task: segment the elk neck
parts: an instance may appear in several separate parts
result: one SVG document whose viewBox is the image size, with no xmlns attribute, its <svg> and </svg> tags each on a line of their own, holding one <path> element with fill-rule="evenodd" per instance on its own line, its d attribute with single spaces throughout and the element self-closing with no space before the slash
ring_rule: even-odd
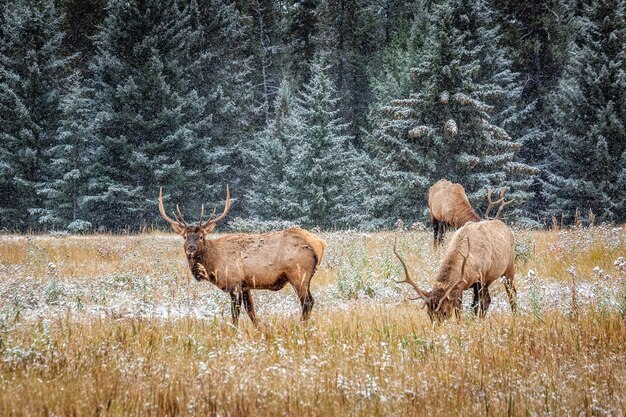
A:
<svg viewBox="0 0 626 417">
<path fill-rule="evenodd" d="M 190 269 L 196 278 L 197 270 L 196 265 L 198 264 L 202 265 L 209 275 L 209 280 L 215 280 L 212 273 L 215 269 L 217 258 L 217 251 L 214 242 L 205 238 L 199 245 L 198 243 L 195 253 L 186 255 Z"/>
<path fill-rule="evenodd" d="M 471 221 L 474 222 L 478 222 L 481 220 L 477 213 L 473 209 L 471 206 L 469 207 L 465 207 L 461 210 L 458 210 L 458 214 L 455 217 L 455 226 L 460 227 Z"/>
<path fill-rule="evenodd" d="M 433 291 L 437 288 L 444 288 L 444 292 L 452 285 L 456 283 L 460 279 L 461 269 L 463 259 L 457 251 L 451 248 L 449 248 L 436 277 L 436 287 Z"/>
</svg>

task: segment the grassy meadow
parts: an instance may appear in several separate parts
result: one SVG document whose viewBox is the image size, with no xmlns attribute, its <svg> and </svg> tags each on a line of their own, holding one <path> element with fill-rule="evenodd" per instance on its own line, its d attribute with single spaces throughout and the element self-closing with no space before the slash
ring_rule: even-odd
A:
<svg viewBox="0 0 626 417">
<path fill-rule="evenodd" d="M 395 237 L 416 281 L 428 289 L 444 254 L 433 250 L 431 232 L 322 233 L 328 245 L 324 260 L 311 285 L 316 302 L 311 321 L 300 323 L 300 306 L 292 289 L 253 292 L 260 324 L 256 329 L 243 311 L 238 330 L 230 324 L 229 297 L 210 284 L 193 281 L 182 250 L 182 238 L 169 234 L 70 236 L 0 235 L 0 416 L 196 416 L 473 415 L 626 415 L 626 233 L 622 227 L 601 226 L 566 230 L 537 231 L 515 230 L 519 313 L 511 314 L 502 283 L 491 285 L 492 305 L 485 319 L 476 319 L 468 308 L 472 293 L 466 292 L 462 318 L 433 326 L 418 301 L 413 301 L 410 288 L 392 282 L 403 274 L 390 248 Z"/>
</svg>

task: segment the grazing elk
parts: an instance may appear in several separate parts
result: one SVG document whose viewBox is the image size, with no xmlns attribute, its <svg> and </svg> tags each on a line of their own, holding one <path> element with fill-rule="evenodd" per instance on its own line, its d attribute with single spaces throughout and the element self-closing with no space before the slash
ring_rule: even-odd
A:
<svg viewBox="0 0 626 417">
<path fill-rule="evenodd" d="M 471 221 L 476 222 L 480 221 L 481 219 L 472 207 L 462 185 L 443 179 L 438 181 L 429 189 L 428 202 L 434 234 L 434 246 L 436 247 L 441 244 L 447 227 L 458 228 Z M 515 200 L 504 201 L 505 188 L 500 190 L 500 199 L 494 202 L 492 200 L 492 191 L 490 188 L 487 193 L 488 203 L 488 207 L 485 213 L 485 219 L 490 221 L 489 212 L 494 204 L 500 204 L 496 216 L 492 219 L 498 219 L 502 209 L 513 202 Z"/>
<path fill-rule="evenodd" d="M 477 213 L 473 209 L 461 184 L 453 183 L 447 180 L 443 179 L 438 181 L 430 187 L 428 195 L 428 203 L 434 234 L 434 246 L 437 247 L 443 240 L 446 228 L 450 226 L 458 228 L 471 221 L 477 222 L 481 220 Z"/>
<path fill-rule="evenodd" d="M 473 306 L 475 314 L 484 317 L 491 301 L 488 289 L 492 282 L 502 277 L 512 310 L 516 312 L 516 291 L 514 283 L 515 268 L 514 263 L 515 252 L 513 235 L 509 227 L 499 220 L 488 220 L 479 222 L 470 222 L 455 232 L 446 251 L 442 265 L 439 269 L 434 287 L 431 291 L 421 290 L 410 277 L 407 266 L 396 250 L 395 241 L 393 250 L 404 268 L 406 278 L 396 283 L 409 283 L 424 302 L 431 320 L 446 320 L 454 311 L 457 317 L 460 313 L 463 291 L 472 288 L 474 292 Z"/>
<path fill-rule="evenodd" d="M 206 239 L 219 221 L 226 217 L 231 205 L 230 193 L 227 186 L 224 213 L 203 223 L 204 206 L 202 207 L 199 225 L 187 225 L 177 205 L 178 216 L 174 214 L 175 220 L 169 218 L 164 210 L 162 188 L 159 195 L 159 210 L 162 217 L 171 224 L 174 231 L 185 238 L 184 248 L 190 269 L 195 279 L 209 281 L 224 291 L 229 293 L 231 298 L 231 312 L 233 324 L 237 325 L 242 302 L 252 322 L 257 323 L 251 291 L 253 289 L 265 289 L 275 291 L 282 289 L 286 283 L 291 284 L 300 300 L 302 307 L 302 320 L 308 320 L 314 304 L 314 300 L 309 289 L 311 280 L 322 259 L 326 245 L 324 241 L 312 234 L 300 228 L 293 228 L 281 231 L 259 234 L 233 234 L 214 239 Z"/>
</svg>

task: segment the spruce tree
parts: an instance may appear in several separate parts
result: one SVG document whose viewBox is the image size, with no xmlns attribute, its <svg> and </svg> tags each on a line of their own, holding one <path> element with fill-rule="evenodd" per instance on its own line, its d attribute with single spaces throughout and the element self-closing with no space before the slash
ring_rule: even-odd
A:
<svg viewBox="0 0 626 417">
<path fill-rule="evenodd" d="M 368 115 L 369 126 L 374 127 L 378 126 L 384 118 L 382 108 L 391 104 L 395 98 L 408 96 L 411 92 L 412 86 L 412 69 L 417 66 L 420 61 L 420 55 L 424 50 L 428 26 L 428 8 L 423 1 L 421 11 L 411 23 L 402 25 L 390 43 L 382 52 L 382 66 L 379 74 L 373 77 L 370 82 L 373 95 Z"/>
<path fill-rule="evenodd" d="M 72 56 L 67 56 L 63 50 L 63 17 L 50 1 L 16 1 L 5 6 L 0 32 L 0 138 L 0 229 L 39 229 L 44 219 L 40 218 L 44 197 L 39 193 L 50 177 L 48 150 L 53 146 L 60 119 L 59 103 L 70 83 Z"/>
<path fill-rule="evenodd" d="M 53 144 L 48 152 L 50 160 L 50 176 L 48 182 L 43 185 L 40 191 L 45 198 L 43 207 L 40 212 L 40 222 L 47 224 L 52 228 L 65 228 L 73 222 L 87 222 L 82 218 L 88 215 L 82 206 L 82 198 L 85 194 L 90 173 L 90 163 L 89 154 L 90 146 L 95 143 L 92 120 L 94 115 L 93 108 L 92 91 L 84 86 L 78 76 L 74 81 L 72 87 L 59 103 L 62 119 Z"/>
<path fill-rule="evenodd" d="M 359 2 L 347 0 L 321 0 L 318 9 L 318 19 L 316 33 L 317 52 L 325 55 L 330 66 L 330 76 L 334 83 L 341 98 L 339 105 L 341 118 L 349 123 L 347 133 L 354 137 L 355 143 L 360 144 L 362 131 L 366 124 L 369 97 L 371 93 L 368 81 L 370 68 L 368 59 L 378 47 L 376 34 L 370 31 L 367 14 L 363 13 L 363 5 Z"/>
<path fill-rule="evenodd" d="M 284 25 L 284 41 L 286 50 L 285 65 L 288 74 L 293 81 L 295 88 L 299 89 L 311 78 L 310 65 L 317 49 L 317 44 L 315 28 L 317 27 L 318 17 L 319 0 L 289 0 L 285 3 L 286 11 Z"/>
<path fill-rule="evenodd" d="M 396 218 L 411 221 L 419 218 L 425 205 L 428 187 L 442 177 L 463 184 L 474 206 L 485 204 L 486 189 L 490 187 L 505 187 L 511 189 L 509 196 L 521 201 L 529 197 L 525 190 L 524 175 L 536 172 L 533 168 L 515 160 L 515 155 L 520 146 L 509 135 L 504 127 L 515 118 L 520 87 L 515 74 L 509 70 L 510 63 L 498 45 L 499 38 L 498 29 L 492 22 L 492 12 L 484 1 L 453 0 L 436 4 L 430 14 L 429 27 L 424 50 L 418 54 L 419 60 L 411 71 L 411 91 L 407 96 L 394 99 L 389 105 L 381 108 L 385 118 L 368 139 L 369 148 L 380 169 L 381 192 L 372 195 L 368 204 L 374 216 L 389 227 Z"/>
<path fill-rule="evenodd" d="M 252 184 L 247 198 L 249 202 L 249 214 L 259 220 L 269 220 L 276 221 L 288 218 L 288 213 L 285 208 L 289 196 L 287 188 L 287 169 L 291 162 L 290 159 L 289 138 L 295 136 L 292 113 L 293 113 L 294 99 L 288 82 L 284 80 L 281 84 L 274 106 L 274 117 L 263 130 L 256 135 L 248 166 L 252 171 Z"/>
<path fill-rule="evenodd" d="M 511 68 L 520 74 L 521 79 L 525 80 L 521 94 L 521 106 L 524 110 L 519 114 L 517 122 L 513 123 L 509 131 L 523 145 L 518 155 L 521 160 L 540 169 L 540 173 L 534 177 L 529 189 L 534 195 L 523 207 L 524 215 L 543 223 L 547 220 L 547 204 L 543 196 L 548 173 L 548 157 L 550 150 L 551 132 L 554 122 L 549 99 L 557 87 L 567 58 L 567 45 L 573 28 L 570 23 L 575 12 L 574 0 L 551 0 L 540 2 L 521 2 L 514 0 L 494 0 L 493 4 L 497 14 L 497 20 L 502 28 L 502 43 L 511 59 Z"/>
<path fill-rule="evenodd" d="M 290 152 L 290 162 L 287 168 L 287 194 L 286 209 L 292 221 L 308 227 L 341 228 L 358 226 L 363 220 L 361 205 L 364 178 L 362 157 L 357 153 L 351 143 L 351 137 L 345 134 L 347 126 L 338 116 L 339 110 L 337 93 L 328 75 L 328 68 L 321 57 L 317 57 L 311 65 L 311 79 L 304 87 L 299 96 L 291 116 L 293 129 L 288 138 L 288 145 Z"/>
<path fill-rule="evenodd" d="M 128 227 L 135 229 L 154 223 L 157 218 L 156 199 L 160 184 L 179 201 L 185 201 L 188 212 L 198 210 L 206 181 L 212 178 L 220 168 L 210 140 L 206 135 L 209 118 L 205 113 L 205 101 L 190 86 L 186 69 L 181 63 L 181 56 L 189 45 L 189 10 L 180 11 L 174 1 L 138 1 L 112 0 L 108 8 L 109 13 L 96 38 L 97 54 L 91 68 L 94 75 L 94 105 L 96 110 L 94 132 L 98 140 L 93 152 L 93 161 L 87 194 L 83 202 L 95 227 L 109 229 Z"/>
<path fill-rule="evenodd" d="M 254 103 L 254 117 L 260 126 L 266 126 L 272 118 L 272 106 L 278 93 L 283 75 L 283 60 L 285 56 L 285 46 L 281 40 L 282 30 L 281 24 L 284 13 L 280 4 L 272 0 L 253 0 L 243 6 L 242 12 L 243 16 L 242 20 L 245 27 L 246 49 L 250 54 L 249 64 L 250 68 L 250 77 L 253 86 L 252 90 Z"/>
<path fill-rule="evenodd" d="M 554 134 L 549 162 L 550 174 L 550 183 L 546 190 L 546 197 L 554 214 L 563 215 L 565 221 L 573 220 L 577 208 L 585 214 L 590 208 L 599 220 L 622 221 L 626 220 L 626 207 L 624 203 L 624 173 L 626 169 L 626 80 L 624 76 L 626 65 L 626 2 L 622 0 L 582 2 L 582 12 L 576 31 L 577 35 L 570 46 L 569 59 L 554 99 L 554 112 L 557 125 Z"/>
<path fill-rule="evenodd" d="M 252 145 L 250 138 L 257 130 L 265 110 L 260 103 L 255 101 L 255 87 L 252 82 L 254 65 L 251 61 L 250 43 L 246 29 L 252 23 L 236 9 L 234 2 L 226 0 L 213 0 L 206 2 L 191 1 L 189 7 L 189 31 L 187 53 L 185 64 L 190 86 L 206 104 L 203 111 L 209 122 L 199 127 L 199 134 L 210 139 L 204 147 L 207 159 L 203 163 L 211 167 L 203 173 L 208 202 L 221 201 L 224 197 L 224 187 L 228 182 L 235 198 L 243 197 L 250 182 L 249 173 L 244 162 Z M 247 205 L 243 203 L 233 205 L 232 214 L 237 215 Z"/>
</svg>

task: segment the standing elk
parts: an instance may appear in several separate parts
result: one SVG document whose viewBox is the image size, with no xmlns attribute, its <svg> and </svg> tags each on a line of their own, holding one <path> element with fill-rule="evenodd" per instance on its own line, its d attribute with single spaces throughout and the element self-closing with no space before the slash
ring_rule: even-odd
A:
<svg viewBox="0 0 626 417">
<path fill-rule="evenodd" d="M 439 246 L 443 240 L 446 229 L 451 226 L 458 229 L 470 221 L 477 222 L 482 220 L 472 207 L 462 185 L 443 179 L 436 182 L 429 190 L 428 199 L 428 203 L 434 234 L 434 247 Z M 492 201 L 492 190 L 489 189 L 487 195 L 489 204 L 485 214 L 485 219 L 490 220 L 489 215 L 492 205 L 500 203 L 501 204 L 494 219 L 498 219 L 502 209 L 513 202 L 513 200 L 505 202 L 504 197 L 505 189 L 500 190 L 500 199 L 495 202 Z"/>
<path fill-rule="evenodd" d="M 203 223 L 204 207 L 202 207 L 199 225 L 187 225 L 177 205 L 178 216 L 174 214 L 176 221 L 167 216 L 163 204 L 162 187 L 159 196 L 159 210 L 162 217 L 171 224 L 173 230 L 185 238 L 184 249 L 192 274 L 197 281 L 208 280 L 231 296 L 231 312 L 233 324 L 237 326 L 242 302 L 253 324 L 257 322 L 251 291 L 253 289 L 281 290 L 287 282 L 294 288 L 302 306 L 302 320 L 308 320 L 314 304 L 314 300 L 309 289 L 311 280 L 322 259 L 326 243 L 318 237 L 300 228 L 292 228 L 281 231 L 259 234 L 234 234 L 212 239 L 206 239 L 219 221 L 225 218 L 230 208 L 231 202 L 229 190 L 227 186 L 224 213 Z"/>
<path fill-rule="evenodd" d="M 473 209 L 461 184 L 453 183 L 442 178 L 430 187 L 428 195 L 428 203 L 434 234 L 434 246 L 436 247 L 441 244 L 447 227 L 451 226 L 457 228 L 461 227 L 471 221 L 477 222 L 481 220 L 477 213 Z"/>
<path fill-rule="evenodd" d="M 430 291 L 423 290 L 411 279 L 405 262 L 397 252 L 395 242 L 393 250 L 404 268 L 405 279 L 396 283 L 406 283 L 412 286 L 420 299 L 424 301 L 430 319 L 440 321 L 449 318 L 453 312 L 458 316 L 460 314 L 463 291 L 472 288 L 474 292 L 473 306 L 475 314 L 484 317 L 491 302 L 488 288 L 492 282 L 502 277 L 512 311 L 516 311 L 516 289 L 514 283 L 515 268 L 514 261 L 515 254 L 513 234 L 508 226 L 499 220 L 488 220 L 479 222 L 470 222 L 456 231 L 453 235 L 436 278 L 434 288 Z"/>
</svg>

